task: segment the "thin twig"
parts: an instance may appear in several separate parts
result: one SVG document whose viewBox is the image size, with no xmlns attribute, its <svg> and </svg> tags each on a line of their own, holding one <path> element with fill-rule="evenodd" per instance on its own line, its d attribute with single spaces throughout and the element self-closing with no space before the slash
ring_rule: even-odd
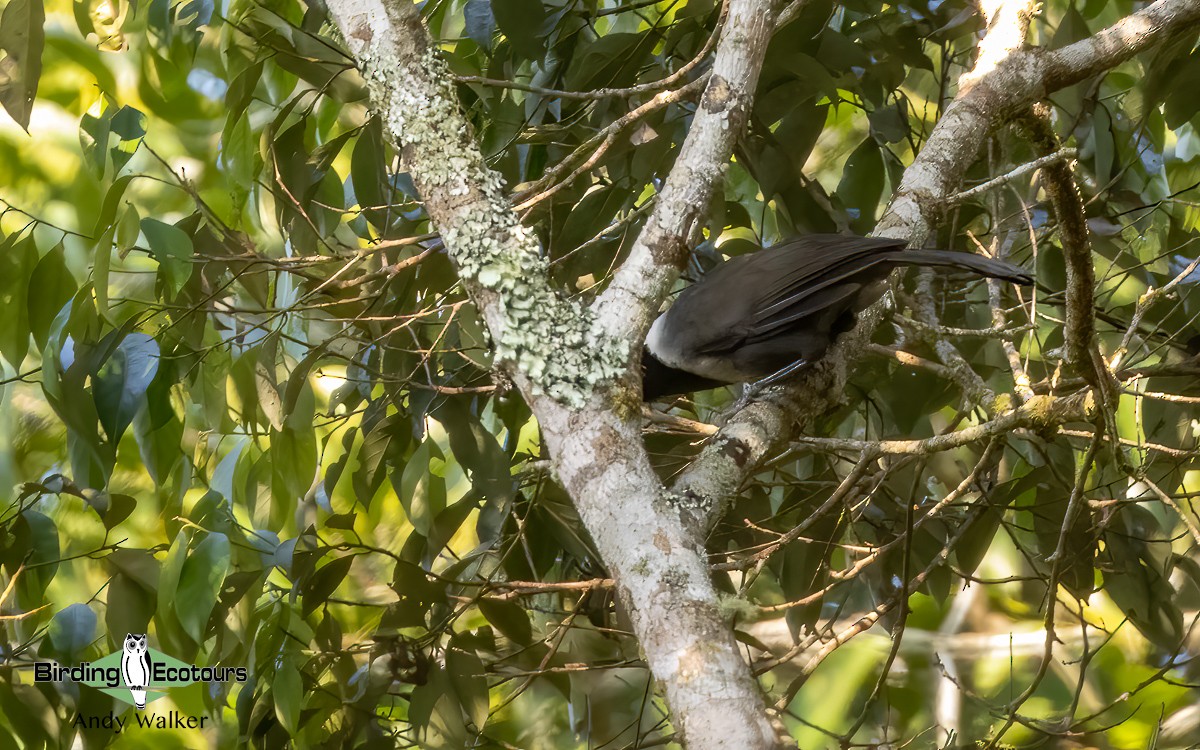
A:
<svg viewBox="0 0 1200 750">
<path fill-rule="evenodd" d="M 1022 165 L 1005 174 L 987 181 L 977 186 L 951 196 L 946 200 L 950 206 L 954 206 L 1001 186 L 1048 165 L 1067 160 L 1074 160 L 1077 156 L 1077 150 L 1072 147 L 1064 147 L 1054 153 L 1044 156 Z"/>
</svg>

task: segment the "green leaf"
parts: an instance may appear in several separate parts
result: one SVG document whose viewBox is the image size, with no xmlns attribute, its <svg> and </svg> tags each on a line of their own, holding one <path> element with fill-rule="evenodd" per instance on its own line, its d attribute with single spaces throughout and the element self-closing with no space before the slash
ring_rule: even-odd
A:
<svg viewBox="0 0 1200 750">
<path fill-rule="evenodd" d="M 467 0 L 463 10 L 466 34 L 469 38 L 477 43 L 482 49 L 490 51 L 492 46 L 492 38 L 495 31 L 496 24 L 491 5 L 491 0 Z"/>
<path fill-rule="evenodd" d="M 170 290 L 170 298 L 175 297 L 190 278 L 192 271 L 193 244 L 191 238 L 181 229 L 152 218 L 144 218 L 141 222 L 141 228 L 146 237 L 151 252 L 160 265 L 160 274 L 166 288 Z"/>
<path fill-rule="evenodd" d="M 43 349 L 46 345 L 50 327 L 55 317 L 72 298 L 79 287 L 66 265 L 63 245 L 61 241 L 37 262 L 29 281 L 29 288 L 36 290 L 36 294 L 28 295 L 27 304 L 29 328 L 39 349 Z"/>
<path fill-rule="evenodd" d="M 133 433 L 146 469 L 155 483 L 161 485 L 184 459 L 180 446 L 184 432 L 184 425 L 176 414 L 171 397 L 171 390 L 174 383 L 172 367 L 161 367 L 147 389 L 145 395 L 145 407 L 137 410 L 133 422 Z"/>
<path fill-rule="evenodd" d="M 519 55 L 532 60 L 539 60 L 545 55 L 545 44 L 541 30 L 546 17 L 546 11 L 540 0 L 492 0 L 491 7 L 497 25 Z"/>
<path fill-rule="evenodd" d="M 577 249 L 581 244 L 595 236 L 609 225 L 617 213 L 629 203 L 630 196 L 627 190 L 613 188 L 593 190 L 583 197 L 569 213 L 554 243 L 557 259 Z M 569 264 L 568 276 L 574 277 L 590 271 L 589 258 L 585 257 Z"/>
<path fill-rule="evenodd" d="M 355 521 L 357 517 L 357 513 L 346 513 L 342 514 L 334 514 L 329 516 L 325 522 L 325 527 L 348 530 L 353 530 Z"/>
<path fill-rule="evenodd" d="M 1057 49 L 1086 38 L 1090 33 L 1087 23 L 1075 3 L 1066 5 L 1066 12 L 1060 20 L 1058 26 L 1046 47 L 1050 49 Z"/>
<path fill-rule="evenodd" d="M 236 118 L 232 126 L 226 130 L 221 142 L 220 163 L 228 170 L 229 180 L 229 187 L 234 198 L 234 209 L 239 210 L 244 208 L 251 187 L 257 178 L 262 166 L 257 149 L 258 145 L 250 126 L 249 115 Z"/>
<path fill-rule="evenodd" d="M 95 637 L 97 615 L 87 604 L 77 603 L 68 606 L 55 614 L 48 627 L 47 635 L 53 647 L 53 653 L 62 663 L 75 664 L 80 662 L 84 653 Z"/>
<path fill-rule="evenodd" d="M 144 401 L 146 392 L 158 371 L 160 355 L 157 342 L 147 334 L 133 333 L 124 338 L 113 353 L 93 378 L 93 393 L 99 418 L 111 443 L 117 444 Z"/>
<path fill-rule="evenodd" d="M 859 45 L 855 43 L 844 34 L 840 33 L 832 28 L 826 28 L 820 33 L 818 51 L 815 57 L 828 69 L 836 74 L 841 73 L 844 79 L 848 72 L 869 67 L 872 62 L 870 55 Z"/>
<path fill-rule="evenodd" d="M 111 132 L 111 109 L 106 107 L 99 117 L 85 113 L 80 122 L 80 143 L 83 155 L 84 164 L 89 168 L 93 176 L 97 179 L 103 178 L 106 170 L 108 155 L 108 148 Z"/>
<path fill-rule="evenodd" d="M 1093 520 L 1086 506 L 1079 509 L 1069 529 L 1063 530 L 1069 505 L 1070 490 L 1056 485 L 1047 486 L 1043 485 L 1038 488 L 1033 509 L 1033 525 L 1037 538 L 1039 551 L 1047 558 L 1055 554 L 1060 536 L 1065 533 L 1065 544 L 1063 557 L 1058 562 L 1060 583 L 1077 598 L 1086 599 L 1095 590 L 1094 575 L 1094 561 L 1096 550 L 1096 538 L 1091 529 Z M 1046 562 L 1043 569 L 1048 572 L 1052 563 Z"/>
<path fill-rule="evenodd" d="M 27 131 L 41 72 L 42 54 L 44 43 L 45 10 L 42 0 L 10 0 L 0 17 L 0 51 L 6 53 L 0 60 L 0 103 L 14 120 Z"/>
<path fill-rule="evenodd" d="M 67 429 L 67 446 L 75 481 L 80 486 L 103 487 L 116 457 L 110 446 L 101 439 L 94 401 L 87 387 L 93 364 L 92 345 L 98 335 L 99 324 L 91 284 L 85 284 L 76 294 L 71 303 L 63 308 L 52 322 L 43 353 L 43 393 Z"/>
<path fill-rule="evenodd" d="M 125 105 L 114 113 L 111 120 L 111 131 L 123 141 L 131 141 L 141 139 L 146 133 L 146 115 L 133 107 Z"/>
<path fill-rule="evenodd" d="M 0 353 L 14 368 L 19 369 L 28 352 L 30 335 L 30 328 L 28 308 L 30 297 L 29 293 L 31 279 L 39 260 L 33 235 L 29 234 L 19 241 L 10 236 L 0 243 L 0 310 L 3 310 L 4 323 L 0 327 Z"/>
<path fill-rule="evenodd" d="M 779 65 L 792 74 L 793 80 L 801 87 L 796 93 L 796 105 L 824 97 L 837 99 L 837 84 L 824 65 L 812 56 L 796 50 L 776 61 Z"/>
<path fill-rule="evenodd" d="M 350 173 L 356 199 L 360 207 L 364 210 L 367 220 L 377 227 L 385 227 L 391 214 L 389 207 L 391 190 L 387 180 L 386 167 L 386 150 L 382 133 L 382 125 L 379 117 L 374 117 L 361 130 L 352 152 Z"/>
<path fill-rule="evenodd" d="M 130 175 L 124 175 L 114 180 L 106 192 L 93 229 L 93 236 L 98 237 L 107 229 L 112 226 L 116 218 L 124 193 L 134 176 Z"/>
<path fill-rule="evenodd" d="M 0 681 L 0 711 L 20 739 L 24 740 L 22 747 L 54 747 L 59 746 L 59 720 L 54 708 L 43 693 L 34 685 L 19 684 L 14 681 Z"/>
<path fill-rule="evenodd" d="M 958 544 L 953 548 L 959 571 L 968 574 L 974 573 L 990 547 L 1003 519 L 1003 508 L 995 506 L 990 500 L 996 493 L 987 493 L 987 503 L 962 532 Z"/>
<path fill-rule="evenodd" d="M 145 123 L 147 117 L 136 109 L 126 106 L 117 110 L 113 114 L 112 119 L 109 123 L 109 129 L 116 137 L 116 145 L 108 149 L 108 153 L 113 159 L 113 172 L 119 173 L 131 159 L 139 144 L 146 132 Z"/>
<path fill-rule="evenodd" d="M 113 551 L 105 560 L 114 573 L 123 575 L 147 591 L 154 592 L 160 587 L 162 567 L 149 551 L 137 549 L 124 548 Z M 173 580 L 177 582 L 177 575 Z"/>
<path fill-rule="evenodd" d="M 254 361 L 254 384 L 258 402 L 272 428 L 279 430 L 284 429 L 285 415 L 282 399 L 276 379 L 274 363 L 277 351 L 278 338 L 272 334 L 266 338 Z"/>
<path fill-rule="evenodd" d="M 180 579 L 183 567 L 188 559 L 187 549 L 189 544 L 189 538 L 186 532 L 180 531 L 175 538 L 168 551 L 167 556 L 159 571 L 158 583 L 156 589 L 158 593 L 157 612 L 158 617 L 165 619 L 170 618 L 172 613 L 176 609 Z"/>
<path fill-rule="evenodd" d="M 654 44 L 655 35 L 628 33 L 609 33 L 590 43 L 581 46 L 563 81 L 571 90 L 587 90 L 595 88 L 628 86 L 636 82 L 637 76 Z"/>
<path fill-rule="evenodd" d="M 297 428 L 289 425 L 278 431 L 271 431 L 270 461 L 272 484 L 276 501 L 291 507 L 305 496 L 316 478 L 317 462 L 318 458 L 316 436 L 311 426 Z"/>
<path fill-rule="evenodd" d="M 101 316 L 106 320 L 110 320 L 109 285 L 113 243 L 117 228 L 116 226 L 108 226 L 97 237 L 91 277 L 95 292 L 96 304 Z"/>
<path fill-rule="evenodd" d="M 225 106 L 231 117 L 235 119 L 242 119 L 253 97 L 254 92 L 262 76 L 264 67 L 262 62 L 257 62 L 248 66 L 239 72 L 230 84 L 225 96 Z"/>
<path fill-rule="evenodd" d="M 1195 54 L 1181 63 L 1174 75 L 1171 87 L 1165 98 L 1164 107 L 1164 116 L 1168 127 L 1175 129 L 1190 120 L 1200 109 L 1200 97 L 1196 96 L 1197 87 L 1200 86 L 1200 54 Z"/>
<path fill-rule="evenodd" d="M 115 236 L 116 248 L 121 259 L 125 259 L 135 246 L 140 235 L 140 215 L 136 207 L 130 204 L 123 213 L 117 225 Z"/>
<path fill-rule="evenodd" d="M 851 226 L 857 232 L 866 234 L 874 224 L 876 214 L 884 186 L 884 164 L 880 151 L 880 147 L 873 138 L 867 137 L 848 158 L 836 192 L 851 218 Z"/>
<path fill-rule="evenodd" d="M 111 530 L 127 518 L 137 506 L 136 499 L 126 494 L 114 493 L 109 495 L 109 506 L 102 516 L 102 522 L 107 530 Z"/>
<path fill-rule="evenodd" d="M 313 367 L 325 354 L 326 345 L 323 343 L 310 349 L 302 360 L 300 360 L 290 373 L 283 392 L 282 401 L 282 415 L 291 415 L 296 412 L 300 396 L 309 385 L 308 378 Z"/>
<path fill-rule="evenodd" d="M 156 601 L 155 590 L 146 588 L 128 575 L 117 573 L 110 580 L 106 592 L 105 620 L 111 645 L 118 646 L 126 633 L 146 633 L 154 613 Z"/>
<path fill-rule="evenodd" d="M 396 612 L 401 618 L 400 627 L 419 627 L 424 624 L 426 617 L 435 606 L 445 603 L 447 594 L 445 582 L 435 580 L 431 580 L 422 568 L 402 560 L 395 565 L 391 586 L 401 600 L 395 606 Z"/>
<path fill-rule="evenodd" d="M 275 679 L 272 684 L 272 691 L 276 716 L 290 734 L 294 735 L 299 727 L 303 696 L 301 675 L 291 658 L 284 658 L 275 674 Z"/>
<path fill-rule="evenodd" d="M 12 533 L 28 540 L 28 556 L 21 560 L 27 566 L 19 581 L 18 587 L 19 597 L 18 602 L 24 609 L 32 609 L 45 603 L 43 599 L 46 589 L 57 573 L 61 552 L 58 529 L 52 519 L 36 511 L 28 510 L 21 514 Z"/>
<path fill-rule="evenodd" d="M 458 734 L 462 734 L 462 717 L 445 669 L 440 665 L 433 665 L 424 685 L 418 685 L 412 690 L 409 708 L 409 719 L 417 731 L 423 733 L 432 726 Z M 438 714 L 436 724 L 434 718 L 435 710 Z"/>
<path fill-rule="evenodd" d="M 1120 508 L 1118 520 L 1104 534 L 1104 547 L 1100 555 L 1104 581 L 1104 590 L 1146 638 L 1166 653 L 1174 653 L 1185 636 L 1184 618 L 1177 601 L 1177 594 L 1170 581 L 1174 568 L 1171 546 L 1154 514 L 1140 505 L 1128 505 Z"/>
<path fill-rule="evenodd" d="M 771 568 L 775 573 L 782 593 L 785 599 L 794 601 L 810 595 L 825 587 L 829 581 L 829 563 L 836 550 L 836 545 L 815 541 L 838 539 L 842 528 L 842 517 L 834 511 L 813 519 L 809 533 L 814 541 L 808 542 L 792 542 L 771 560 Z M 788 627 L 794 637 L 804 627 L 810 631 L 815 625 L 822 610 L 823 602 L 819 600 L 806 605 L 788 608 L 785 618 Z M 797 503 L 802 494 L 798 488 L 785 495 L 784 506 L 790 506 Z"/>
<path fill-rule="evenodd" d="M 204 641 L 204 632 L 218 598 L 225 576 L 229 569 L 231 546 L 228 538 L 225 534 L 213 532 L 208 534 L 186 559 L 181 569 L 174 608 L 180 623 L 189 636 L 197 643 Z"/>
<path fill-rule="evenodd" d="M 410 521 L 416 530 L 424 536 L 428 536 L 438 515 L 445 508 L 446 496 L 444 479 L 431 471 L 431 460 L 443 458 L 441 452 L 433 441 L 428 437 L 412 455 L 404 467 L 398 492 L 399 499 Z"/>
<path fill-rule="evenodd" d="M 528 612 L 522 607 L 511 601 L 484 598 L 477 603 L 480 611 L 488 621 L 501 633 L 519 645 L 529 645 L 532 641 L 532 629 Z"/>
<path fill-rule="evenodd" d="M 501 507 L 515 495 L 515 484 L 512 480 L 508 458 L 494 436 L 486 430 L 478 417 L 471 413 L 463 399 L 449 398 L 435 412 L 435 416 L 447 430 L 451 451 L 454 457 L 468 474 L 474 487 L 484 499 Z"/>
<path fill-rule="evenodd" d="M 872 111 L 868 116 L 872 136 L 880 143 L 897 143 L 905 139 L 910 131 L 907 113 L 906 101 L 902 99 L 895 103 Z"/>
<path fill-rule="evenodd" d="M 484 728 L 489 712 L 489 692 L 484 665 L 473 649 L 468 650 L 460 639 L 454 639 L 446 652 L 446 665 L 451 685 L 458 697 L 461 708 L 474 726 L 475 731 L 480 731 Z"/>
<path fill-rule="evenodd" d="M 354 491 L 364 506 L 370 507 L 372 499 L 387 476 L 387 469 L 389 462 L 403 456 L 403 452 L 407 447 L 410 433 L 402 424 L 398 414 L 376 419 L 364 419 L 363 424 L 364 437 L 357 451 L 358 469 L 353 473 L 352 483 Z"/>
<path fill-rule="evenodd" d="M 303 604 L 302 613 L 306 617 L 318 607 L 325 603 L 348 574 L 354 559 L 354 555 L 346 555 L 331 561 L 319 569 L 310 577 L 302 588 Z"/>
</svg>

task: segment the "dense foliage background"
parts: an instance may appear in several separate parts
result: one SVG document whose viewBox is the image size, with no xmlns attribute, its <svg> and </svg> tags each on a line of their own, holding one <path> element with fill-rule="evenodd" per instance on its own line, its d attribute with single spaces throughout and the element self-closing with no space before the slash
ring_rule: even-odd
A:
<svg viewBox="0 0 1200 750">
<path fill-rule="evenodd" d="M 249 665 L 252 681 L 233 689 L 195 685 L 170 697 L 183 711 L 216 716 L 215 731 L 129 734 L 121 746 L 352 746 L 628 748 L 671 744 L 667 713 L 612 600 L 603 564 L 546 464 L 528 407 L 490 368 L 489 342 L 402 167 L 366 108 L 365 89 L 316 1 L 6 1 L 0 21 L 0 247 L 0 564 L 0 747 L 101 747 L 115 739 L 110 730 L 76 731 L 76 713 L 126 709 L 96 690 L 33 684 L 25 665 L 39 657 L 74 663 L 118 650 L 126 632 L 149 632 L 156 648 L 188 662 Z M 730 616 L 788 730 L 805 749 L 851 743 L 927 747 L 986 740 L 1057 747 L 1184 747 L 1200 739 L 1194 684 L 1200 587 L 1196 401 L 1197 257 L 1200 56 L 1194 32 L 1053 97 L 1053 128 L 1075 149 L 1094 249 L 1101 348 L 1146 376 L 1127 380 L 1111 423 L 1121 442 L 1100 444 L 1087 423 L 1041 432 L 1023 429 L 946 451 L 869 457 L 843 443 L 799 443 L 760 472 L 709 543 Z M 633 239 L 685 135 L 721 7 L 710 0 L 426 0 L 422 12 L 452 69 L 477 137 L 567 293 L 593 294 Z M 798 232 L 868 232 L 971 60 L 983 22 L 965 0 L 809 2 L 790 5 L 769 49 L 753 115 L 687 275 Z M 1061 367 L 1064 272 L 1055 219 L 1032 173 L 957 206 L 937 237 L 944 249 L 996 248 L 1038 274 L 1038 290 L 989 299 L 985 284 L 953 278 L 896 295 L 897 318 L 818 435 L 864 440 L 928 437 L 987 419 L 940 370 L 923 324 L 922 296 L 991 392 L 1014 391 L 1007 340 L 1036 392 L 1068 393 L 1082 383 Z M 647 441 L 665 478 L 683 467 L 736 394 L 727 388 L 676 401 L 649 422 Z M 1129 14 L 1133 2 L 1048 0 L 1034 24 L 1033 42 L 1057 48 Z M 998 132 L 972 177 L 979 183 L 1041 155 L 1018 130 Z M 867 614 L 878 626 L 837 649 L 824 640 Z M 1068 515 L 1074 488 L 1087 502 Z"/>
</svg>

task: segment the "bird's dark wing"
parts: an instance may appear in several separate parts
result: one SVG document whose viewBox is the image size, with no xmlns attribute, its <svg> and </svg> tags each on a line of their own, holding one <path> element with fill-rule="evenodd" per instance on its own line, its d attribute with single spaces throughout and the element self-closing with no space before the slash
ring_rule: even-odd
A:
<svg viewBox="0 0 1200 750">
<path fill-rule="evenodd" d="M 768 249 L 730 259 L 680 294 L 674 305 L 656 321 L 647 340 L 648 355 L 676 376 L 682 372 L 710 383 L 733 382 L 763 377 L 791 365 L 818 361 L 837 337 L 852 327 L 857 313 L 882 293 L 884 279 L 896 266 L 917 265 L 965 270 L 1018 283 L 1030 283 L 1029 273 L 1009 263 L 966 253 L 918 250 L 906 251 L 904 241 L 836 235 L 812 235 L 790 239 Z M 655 373 L 647 366 L 647 379 L 653 382 Z"/>
<path fill-rule="evenodd" d="M 776 308 L 770 315 L 764 314 L 755 317 L 746 337 L 746 341 L 754 341 L 774 335 L 778 331 L 794 325 L 808 318 L 833 310 L 844 310 L 854 308 L 858 297 L 866 285 L 853 279 L 855 273 L 850 273 L 837 280 L 839 283 L 824 284 L 818 289 L 798 291 L 793 297 L 776 303 Z M 875 261 L 871 266 L 878 265 Z"/>
<path fill-rule="evenodd" d="M 765 284 L 756 292 L 759 296 L 759 308 L 768 308 L 775 302 L 791 298 L 799 291 L 810 288 L 843 268 L 855 268 L 857 263 L 901 251 L 907 246 L 903 240 L 835 235 L 810 235 L 787 240 L 752 256 L 752 260 L 760 266 Z"/>
<path fill-rule="evenodd" d="M 739 267 L 731 267 L 744 281 L 736 293 L 748 296 L 746 314 L 738 319 L 738 325 L 726 328 L 695 348 L 696 353 L 715 356 L 733 351 L 744 345 L 765 339 L 814 315 L 853 308 L 858 295 L 866 285 L 890 270 L 890 259 L 902 251 L 905 245 L 904 241 L 832 235 L 814 235 L 793 239 L 752 255 L 739 258 Z"/>
</svg>

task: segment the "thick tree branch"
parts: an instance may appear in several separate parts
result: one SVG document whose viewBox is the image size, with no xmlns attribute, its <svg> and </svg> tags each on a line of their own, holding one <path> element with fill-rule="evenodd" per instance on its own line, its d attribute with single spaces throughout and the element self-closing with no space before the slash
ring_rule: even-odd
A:
<svg viewBox="0 0 1200 750">
<path fill-rule="evenodd" d="M 405 0 L 330 0 L 329 9 L 368 82 L 372 104 L 385 123 L 466 286 L 494 337 L 498 363 L 511 374 L 536 416 L 558 480 L 568 490 L 617 584 L 617 591 L 654 676 L 662 683 L 675 727 L 691 748 L 767 749 L 779 745 L 759 690 L 721 613 L 703 552 L 703 540 L 681 522 L 679 506 L 666 495 L 650 464 L 641 439 L 640 399 L 627 384 L 611 384 L 629 365 L 632 339 L 677 270 L 659 268 L 643 241 L 626 276 L 646 274 L 651 282 L 624 304 L 601 305 L 604 326 L 596 326 L 592 310 L 571 303 L 552 288 L 534 236 L 518 222 L 498 176 L 486 166 L 460 110 L 447 65 L 436 56 L 416 6 Z M 755 0 L 734 0 L 695 126 L 651 220 L 655 245 L 682 259 L 684 242 L 704 208 L 741 121 L 766 44 L 768 8 Z M 630 317 L 623 325 L 613 325 L 614 315 Z M 701 192 L 681 190 L 699 183 Z"/>
<path fill-rule="evenodd" d="M 617 339 L 626 342 L 631 356 L 639 351 L 646 330 L 686 260 L 688 248 L 698 236 L 716 186 L 723 183 L 724 170 L 737 137 L 742 133 L 772 28 L 770 0 L 736 0 L 730 3 L 729 13 L 705 91 L 678 158 L 659 195 L 655 209 L 608 288 L 594 304 L 602 328 Z"/>
<path fill-rule="evenodd" d="M 1036 93 L 1035 99 L 1041 99 L 1050 93 L 1108 70 L 1161 41 L 1167 36 L 1200 22 L 1200 4 L 1194 0 L 1159 0 L 1086 39 L 1044 54 L 1045 69 L 1039 77 L 1041 91 Z M 1021 104 L 1028 105 L 1030 100 Z"/>
<path fill-rule="evenodd" d="M 493 339 L 497 359 L 530 393 L 577 406 L 583 404 L 598 384 L 616 377 L 622 371 L 621 348 L 610 339 L 595 334 L 591 312 L 561 297 L 551 288 L 535 235 L 520 224 L 511 209 L 500 176 L 488 168 L 459 109 L 452 78 L 444 62 L 434 54 L 417 9 L 406 2 L 385 3 L 374 0 L 340 0 L 329 7 L 367 81 L 372 102 L 413 173 L 414 181 L 473 300 L 479 306 Z"/>
</svg>

